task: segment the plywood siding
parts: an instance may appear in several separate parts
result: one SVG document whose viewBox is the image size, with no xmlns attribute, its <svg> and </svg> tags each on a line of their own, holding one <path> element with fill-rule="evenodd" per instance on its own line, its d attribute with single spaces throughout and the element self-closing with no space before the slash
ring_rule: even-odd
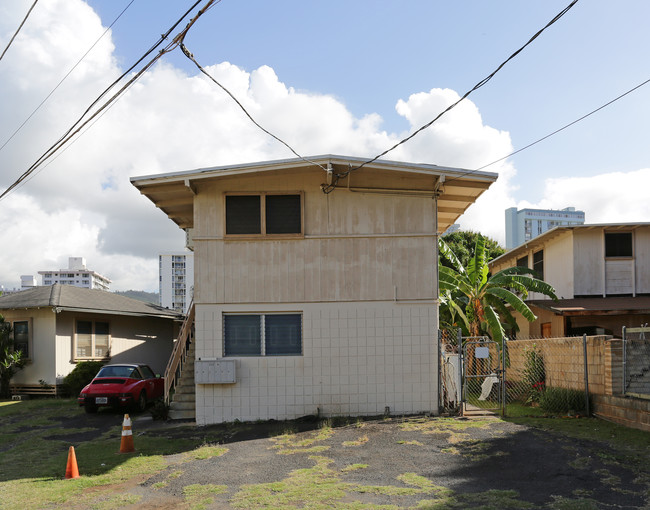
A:
<svg viewBox="0 0 650 510">
<path fill-rule="evenodd" d="M 634 247 L 635 262 L 636 294 L 646 294 L 650 293 L 650 226 L 644 226 L 635 231 L 634 235 L 635 249 Z"/>
<path fill-rule="evenodd" d="M 574 257 L 573 261 L 574 267 L 575 295 L 604 295 L 604 239 L 602 229 L 588 230 L 575 229 L 574 234 Z"/>
<path fill-rule="evenodd" d="M 338 190 L 328 195 L 321 192 L 319 187 L 323 179 L 322 172 L 312 174 L 241 177 L 198 186 L 195 207 L 195 279 L 201 282 L 195 286 L 195 302 L 200 303 L 253 303 L 359 301 L 433 299 L 438 292 L 435 284 L 436 242 L 435 202 L 431 197 L 375 194 Z M 224 239 L 224 197 L 227 192 L 283 191 L 302 192 L 304 199 L 304 239 Z"/>
</svg>

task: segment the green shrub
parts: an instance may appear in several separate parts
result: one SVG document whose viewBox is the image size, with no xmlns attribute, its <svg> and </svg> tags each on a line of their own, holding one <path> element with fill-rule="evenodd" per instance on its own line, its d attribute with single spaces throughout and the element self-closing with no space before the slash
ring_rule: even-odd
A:
<svg viewBox="0 0 650 510">
<path fill-rule="evenodd" d="M 524 379 L 527 385 L 528 394 L 527 403 L 539 402 L 545 390 L 545 381 L 546 377 L 544 359 L 543 355 L 535 343 L 532 348 L 524 347 L 524 366 L 523 373 Z"/>
<path fill-rule="evenodd" d="M 546 412 L 554 414 L 586 414 L 585 397 L 585 392 L 578 390 L 553 387 L 549 387 L 541 394 L 539 402 L 540 407 Z"/>
<path fill-rule="evenodd" d="M 76 397 L 80 392 L 82 388 L 91 382 L 91 381 L 105 363 L 101 361 L 87 361 L 78 363 L 74 369 L 64 378 L 64 391 L 72 397 Z"/>
</svg>

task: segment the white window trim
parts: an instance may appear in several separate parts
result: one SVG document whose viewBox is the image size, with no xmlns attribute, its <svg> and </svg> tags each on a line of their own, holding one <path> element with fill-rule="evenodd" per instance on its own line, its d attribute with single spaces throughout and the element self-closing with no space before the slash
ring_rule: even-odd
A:
<svg viewBox="0 0 650 510">
<path fill-rule="evenodd" d="M 93 319 L 75 318 L 74 323 L 74 328 L 72 336 L 72 359 L 75 361 L 90 361 L 110 359 L 110 356 L 112 344 L 112 327 L 110 321 L 102 319 Z M 91 352 L 95 353 L 95 324 L 98 322 L 103 322 L 108 324 L 109 333 L 108 334 L 108 344 L 107 355 L 102 357 L 98 356 L 83 357 L 77 355 L 77 323 L 80 321 L 92 323 L 91 344 Z"/>
</svg>

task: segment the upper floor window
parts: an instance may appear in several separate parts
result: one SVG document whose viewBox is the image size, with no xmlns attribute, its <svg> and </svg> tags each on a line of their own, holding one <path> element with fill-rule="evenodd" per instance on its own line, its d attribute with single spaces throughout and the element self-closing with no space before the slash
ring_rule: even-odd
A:
<svg viewBox="0 0 650 510">
<path fill-rule="evenodd" d="M 533 270 L 537 272 L 539 279 L 544 280 L 544 265 L 543 260 L 544 256 L 543 253 L 543 249 L 533 253 Z"/>
<path fill-rule="evenodd" d="M 261 236 L 284 235 L 299 235 L 303 234 L 302 207 L 302 195 L 298 193 L 292 194 L 263 194 L 237 195 L 225 195 L 225 209 L 226 235 L 248 235 Z"/>
<path fill-rule="evenodd" d="M 632 232 L 605 232 L 605 257 L 632 257 L 633 253 Z"/>
</svg>

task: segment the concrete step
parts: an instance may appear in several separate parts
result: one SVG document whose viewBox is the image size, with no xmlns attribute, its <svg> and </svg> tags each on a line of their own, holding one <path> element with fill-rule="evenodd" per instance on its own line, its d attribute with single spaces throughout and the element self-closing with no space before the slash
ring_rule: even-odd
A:
<svg viewBox="0 0 650 510">
<path fill-rule="evenodd" d="M 190 411 L 194 412 L 195 410 L 195 402 L 191 401 L 187 402 L 173 402 L 170 406 L 170 410 L 179 411 Z"/>
<path fill-rule="evenodd" d="M 196 399 L 195 394 L 193 393 L 175 393 L 174 395 L 173 402 L 190 402 L 194 403 Z"/>
<path fill-rule="evenodd" d="M 196 420 L 195 411 L 182 411 L 170 410 L 168 415 L 168 419 L 173 420 Z"/>
</svg>

